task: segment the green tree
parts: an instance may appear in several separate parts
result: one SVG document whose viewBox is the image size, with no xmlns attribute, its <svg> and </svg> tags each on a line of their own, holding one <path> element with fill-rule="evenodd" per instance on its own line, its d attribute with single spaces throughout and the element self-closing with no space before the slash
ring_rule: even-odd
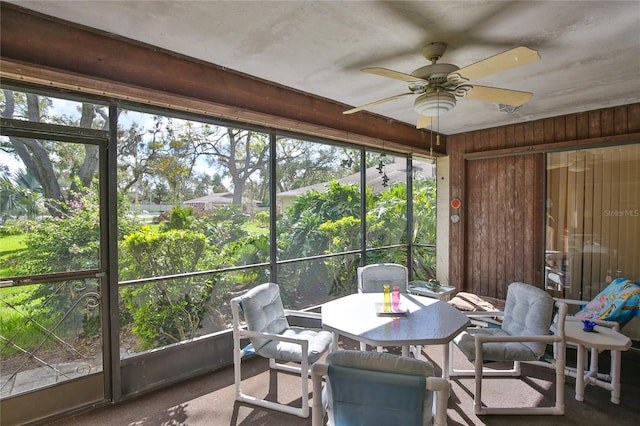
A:
<svg viewBox="0 0 640 426">
<path fill-rule="evenodd" d="M 432 179 L 413 180 L 413 195 L 414 211 L 413 220 L 412 241 L 417 244 L 426 244 L 435 246 L 436 240 L 436 182 Z M 415 278 L 424 280 L 436 277 L 435 262 L 436 262 L 434 249 L 425 247 L 417 247 L 414 251 L 414 264 L 412 265 Z"/>
<path fill-rule="evenodd" d="M 49 200 L 64 201 L 71 195 L 79 192 L 84 188 L 90 187 L 98 166 L 98 147 L 90 145 L 62 144 L 40 139 L 10 136 L 3 144 L 3 149 L 21 160 L 27 171 L 41 186 L 44 197 Z M 79 118 L 62 115 L 53 115 L 51 99 L 33 94 L 17 92 L 4 89 L 0 101 L 0 114 L 3 118 L 14 119 L 25 119 L 35 123 L 46 122 L 66 125 L 106 129 L 108 125 L 107 114 L 104 107 L 87 103 L 81 104 Z M 47 203 L 47 207 L 53 216 L 63 204 Z M 64 189 L 61 183 L 63 179 L 71 184 Z"/>
<path fill-rule="evenodd" d="M 311 190 L 297 197 L 278 224 L 279 255 L 284 259 L 303 257 L 355 249 L 359 248 L 360 234 L 359 230 L 360 200 L 360 191 L 358 185 L 342 185 L 335 181 L 331 181 L 326 192 Z M 351 284 L 342 282 L 347 273 L 334 273 L 330 275 L 328 265 L 333 271 L 337 267 L 332 260 L 315 259 L 303 263 L 304 267 L 295 269 L 288 273 L 279 273 L 279 281 L 285 285 L 285 290 L 291 294 L 312 291 L 315 286 L 326 285 L 330 294 L 339 294 L 347 292 Z M 354 259 L 351 259 L 344 271 L 354 265 Z M 368 193 L 368 200 L 372 199 Z"/>
<path fill-rule="evenodd" d="M 356 250 L 360 247 L 360 191 L 357 185 L 346 186 L 333 181 L 326 192 L 311 190 L 297 198 L 278 223 L 279 255 L 284 259 Z M 367 190 L 367 233 L 369 244 L 377 247 L 407 243 L 407 186 L 403 183 L 389 188 L 376 196 Z M 355 282 L 348 277 L 354 277 L 359 261 L 359 256 L 350 255 L 322 260 L 312 260 L 304 263 L 305 267 L 282 277 L 291 293 L 297 289 L 304 291 L 306 286 L 330 283 L 328 293 L 336 295 L 347 294 L 355 291 Z M 431 243 L 435 241 L 435 181 L 429 179 L 417 182 L 414 186 L 414 232 L 411 236 L 414 242 Z M 434 276 L 435 259 L 432 251 L 421 248 L 413 266 L 416 276 L 429 278 Z M 370 253 L 368 261 L 393 261 L 405 265 L 407 258 L 405 249 Z"/>
<path fill-rule="evenodd" d="M 7 171 L 0 176 L 0 223 L 4 223 L 7 218 L 18 218 L 23 216 L 29 219 L 34 219 L 43 209 L 42 188 L 33 176 L 23 170 L 19 170 L 11 174 Z"/>
<path fill-rule="evenodd" d="M 332 285 L 327 289 L 330 295 L 340 296 L 354 293 L 356 290 L 356 283 L 353 278 L 359 265 L 359 255 L 348 255 L 337 258 L 330 258 L 325 260 L 324 263 L 329 266 L 328 270 L 333 272 L 328 281 Z M 353 250 L 354 242 L 359 242 L 361 237 L 360 232 L 360 220 L 352 216 L 348 216 L 337 220 L 324 223 L 320 227 L 320 231 L 330 239 L 330 250 L 333 252 L 339 252 Z"/>
<path fill-rule="evenodd" d="M 315 143 L 302 140 L 281 137 L 276 140 L 276 151 L 277 159 L 276 167 L 278 171 L 276 185 L 279 192 L 287 191 L 311 185 L 318 182 L 327 182 L 333 179 L 338 179 L 347 175 L 357 172 L 357 164 L 351 158 L 356 151 L 342 147 L 324 144 Z M 355 164 L 356 170 L 352 169 Z"/>
<path fill-rule="evenodd" d="M 383 246 L 406 243 L 407 241 L 407 234 L 406 230 L 407 224 L 407 199 L 406 184 L 396 184 L 374 197 L 374 206 L 367 211 L 367 227 L 368 245 Z"/>
<path fill-rule="evenodd" d="M 331 180 L 327 191 L 323 193 L 316 190 L 311 190 L 298 197 L 287 211 L 283 219 L 278 224 L 278 239 L 281 244 L 280 250 L 283 258 L 291 258 L 309 256 L 327 252 L 331 241 L 330 237 L 320 231 L 320 226 L 327 222 L 338 220 L 347 217 L 353 217 L 358 218 L 360 214 L 360 193 L 358 185 L 343 185 Z M 358 241 L 352 242 L 352 247 L 358 248 Z"/>
<path fill-rule="evenodd" d="M 244 230 L 244 226 L 247 222 L 247 217 L 243 215 L 238 205 L 232 204 L 232 205 L 215 208 L 213 211 L 198 215 L 197 220 L 194 226 L 201 230 L 206 235 L 211 246 L 222 247 L 232 242 L 240 240 L 249 234 Z"/>
</svg>

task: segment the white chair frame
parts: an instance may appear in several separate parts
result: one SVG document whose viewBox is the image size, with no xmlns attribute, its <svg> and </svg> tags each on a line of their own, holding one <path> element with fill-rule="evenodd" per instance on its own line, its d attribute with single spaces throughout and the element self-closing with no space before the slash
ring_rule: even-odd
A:
<svg viewBox="0 0 640 426">
<path fill-rule="evenodd" d="M 564 396 L 565 370 L 566 363 L 564 325 L 568 309 L 567 303 L 556 302 L 558 313 L 554 333 L 550 335 L 526 336 L 475 336 L 475 354 L 474 369 L 470 370 L 458 369 L 453 369 L 453 349 L 454 343 L 450 342 L 449 355 L 449 376 L 464 377 L 475 377 L 474 410 L 476 415 L 498 414 L 509 415 L 564 415 L 565 411 Z M 482 405 L 482 377 L 521 377 L 521 361 L 513 361 L 513 367 L 508 370 L 494 370 L 483 366 L 483 357 L 482 344 L 490 342 L 543 342 L 553 345 L 555 357 L 551 364 L 539 361 L 526 361 L 526 363 L 555 369 L 556 399 L 554 406 L 544 407 L 488 407 Z M 497 312 L 473 312 L 466 314 L 472 318 L 502 316 Z"/>
<path fill-rule="evenodd" d="M 302 339 L 292 338 L 276 334 L 251 331 L 244 328 L 240 327 L 240 308 L 238 300 L 232 299 L 230 303 L 233 316 L 233 337 L 234 347 L 233 352 L 234 366 L 235 400 L 290 414 L 296 415 L 303 418 L 309 417 L 309 397 L 308 380 L 311 373 L 308 358 L 308 349 L 309 341 Z M 241 368 L 242 359 L 245 353 L 241 346 L 241 339 L 252 337 L 267 338 L 267 339 L 298 344 L 301 345 L 301 349 L 302 357 L 300 367 L 278 363 L 274 358 L 269 358 L 269 368 L 292 373 L 299 374 L 301 378 L 301 407 L 295 407 L 280 403 L 263 399 L 246 394 L 242 392 L 241 381 L 242 377 Z M 320 318 L 321 316 L 306 312 L 302 314 L 306 317 Z M 285 312 L 290 314 L 293 312 L 285 310 Z"/>
</svg>

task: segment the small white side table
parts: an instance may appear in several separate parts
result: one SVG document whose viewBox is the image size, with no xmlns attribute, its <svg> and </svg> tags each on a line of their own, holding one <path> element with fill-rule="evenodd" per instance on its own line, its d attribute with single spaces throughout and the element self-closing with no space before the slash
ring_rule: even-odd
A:
<svg viewBox="0 0 640 426">
<path fill-rule="evenodd" d="M 577 359 L 575 400 L 584 401 L 584 391 L 586 384 L 594 385 L 611 391 L 611 403 L 620 404 L 620 375 L 621 351 L 626 351 L 631 345 L 631 339 L 610 327 L 595 325 L 595 332 L 584 332 L 582 321 L 568 319 L 565 324 L 565 330 L 566 342 L 577 344 Z M 609 350 L 611 354 L 611 366 L 609 375 L 598 372 L 598 350 Z M 590 370 L 585 373 L 586 348 L 591 348 Z"/>
<path fill-rule="evenodd" d="M 440 286 L 438 290 L 432 290 L 428 288 L 424 287 L 413 286 L 414 281 L 408 282 L 408 292 L 411 293 L 422 296 L 430 297 L 439 300 L 443 301 L 447 301 L 451 299 L 451 294 L 456 291 L 456 287 L 450 286 Z"/>
</svg>

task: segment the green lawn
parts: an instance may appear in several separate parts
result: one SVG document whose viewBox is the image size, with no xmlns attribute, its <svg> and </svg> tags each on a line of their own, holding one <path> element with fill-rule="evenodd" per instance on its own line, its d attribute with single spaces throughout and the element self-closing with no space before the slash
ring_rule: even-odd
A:
<svg viewBox="0 0 640 426">
<path fill-rule="evenodd" d="M 16 270 L 11 261 L 13 258 L 26 250 L 26 246 L 25 242 L 26 236 L 24 233 L 19 235 L 8 235 L 10 236 L 0 235 L 0 277 L 8 277 L 17 275 Z"/>
<path fill-rule="evenodd" d="M 31 295 L 35 289 L 30 286 L 13 288 L 9 287 L 0 290 L 0 325 L 0 334 L 4 336 L 13 336 L 14 342 L 22 347 L 30 348 L 42 339 L 42 332 L 36 329 L 34 325 L 25 319 L 25 313 L 38 304 L 40 300 L 33 300 Z M 26 250 L 25 240 L 27 235 L 0 235 L 0 277 L 8 277 L 20 275 L 19 271 L 15 268 L 13 258 Z M 7 356 L 15 351 L 10 345 L 3 348 L 3 355 Z M 17 330 L 21 330 L 20 335 L 15 336 Z"/>
<path fill-rule="evenodd" d="M 268 228 L 262 227 L 259 226 L 252 222 L 248 222 L 243 225 L 243 229 L 253 235 L 264 235 L 268 234 Z"/>
</svg>

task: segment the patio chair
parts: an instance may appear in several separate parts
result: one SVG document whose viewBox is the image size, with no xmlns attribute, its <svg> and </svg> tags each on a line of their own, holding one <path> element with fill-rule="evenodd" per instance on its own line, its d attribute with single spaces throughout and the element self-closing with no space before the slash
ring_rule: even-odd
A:
<svg viewBox="0 0 640 426">
<path fill-rule="evenodd" d="M 503 320 L 500 327 L 478 328 L 469 328 L 452 341 L 474 365 L 474 370 L 456 370 L 450 361 L 450 376 L 475 376 L 474 410 L 477 415 L 490 414 L 563 415 L 565 410 L 564 402 L 565 354 L 564 324 L 568 308 L 565 303 L 557 302 L 543 290 L 528 284 L 516 282 L 509 285 L 507 295 Z M 481 393 L 483 376 L 521 376 L 520 362 L 538 363 L 544 355 L 547 343 L 556 346 L 553 359 L 545 359 L 546 364 L 550 362 L 555 371 L 555 406 L 545 407 L 483 407 Z M 512 362 L 513 369 L 505 370 L 490 369 L 483 366 L 486 361 Z M 555 325 L 551 329 L 554 307 L 558 308 Z M 487 314 L 496 315 L 495 311 Z"/>
<path fill-rule="evenodd" d="M 393 263 L 376 263 L 357 268 L 358 286 L 358 293 L 382 293 L 384 284 L 388 284 L 392 287 L 399 286 L 401 294 L 406 294 L 408 286 L 408 272 L 406 267 L 402 265 Z M 361 351 L 366 351 L 366 344 L 361 342 L 360 347 Z M 378 352 L 382 352 L 382 347 L 376 347 Z"/>
<path fill-rule="evenodd" d="M 323 353 L 327 351 L 332 342 L 332 333 L 326 331 L 290 326 L 285 314 L 278 285 L 274 283 L 265 283 L 250 290 L 243 295 L 232 299 L 230 303 L 233 317 L 234 363 L 235 395 L 236 400 L 295 415 L 305 418 L 309 416 L 308 391 L 308 380 L 310 372 L 310 365 L 319 359 Z M 295 407 L 243 394 L 241 388 L 241 363 L 244 356 L 252 352 L 269 359 L 269 368 L 301 374 L 301 407 Z M 241 350 L 241 342 L 242 338 L 249 338 L 252 344 Z M 241 311 L 246 323 L 246 329 L 241 328 Z M 298 366 L 278 363 L 277 361 L 301 364 Z"/>
<path fill-rule="evenodd" d="M 380 263 L 363 266 L 357 269 L 358 285 L 358 290 L 360 293 L 383 292 L 383 284 L 389 284 L 392 288 L 396 286 L 400 287 L 400 292 L 406 295 L 408 283 L 408 272 L 406 267 L 402 265 L 393 263 Z"/>
<path fill-rule="evenodd" d="M 580 306 L 580 310 L 566 320 L 589 320 L 600 326 L 607 327 L 618 331 L 635 317 L 640 316 L 640 282 L 635 283 L 628 279 L 622 277 L 612 280 L 591 302 L 563 298 L 555 300 L 566 303 L 570 306 Z M 615 352 L 611 350 L 611 368 L 608 374 L 601 372 L 598 365 L 599 353 L 606 349 L 590 348 L 589 371 L 584 375 L 595 381 L 612 382 Z M 576 369 L 567 367 L 565 373 L 571 377 L 576 377 Z"/>
<path fill-rule="evenodd" d="M 315 363 L 312 367 L 313 399 L 312 416 L 312 426 L 322 426 L 326 411 L 329 426 L 372 425 L 431 425 L 444 426 L 446 422 L 450 383 L 446 379 L 434 376 L 434 367 L 427 362 L 387 353 L 352 351 L 337 351 L 328 355 L 325 363 Z M 322 378 L 326 376 L 326 390 L 322 392 Z"/>
</svg>

